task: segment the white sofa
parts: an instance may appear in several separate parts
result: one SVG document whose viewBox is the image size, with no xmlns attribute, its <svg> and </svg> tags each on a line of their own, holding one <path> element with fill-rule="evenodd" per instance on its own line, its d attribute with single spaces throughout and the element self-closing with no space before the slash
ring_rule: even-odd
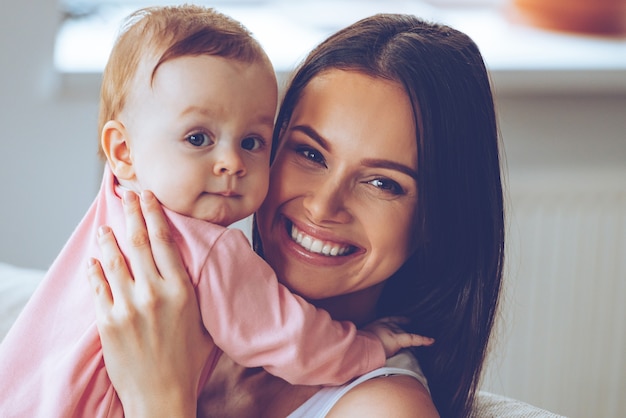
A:
<svg viewBox="0 0 626 418">
<path fill-rule="evenodd" d="M 3 339 L 15 319 L 45 273 L 39 270 L 22 268 L 0 262 L 0 341 Z M 472 417 L 479 418 L 556 418 L 560 416 L 517 400 L 483 391 L 479 393 L 478 401 Z"/>
</svg>

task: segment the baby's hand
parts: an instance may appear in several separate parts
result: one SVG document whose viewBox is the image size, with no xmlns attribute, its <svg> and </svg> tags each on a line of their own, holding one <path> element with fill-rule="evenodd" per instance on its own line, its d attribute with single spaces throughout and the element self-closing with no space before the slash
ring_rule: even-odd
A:
<svg viewBox="0 0 626 418">
<path fill-rule="evenodd" d="M 405 332 L 399 325 L 407 321 L 401 317 L 386 317 L 375 321 L 364 327 L 364 331 L 370 332 L 380 339 L 383 345 L 386 357 L 388 358 L 396 354 L 400 349 L 404 348 L 420 346 L 428 346 L 434 343 L 435 340 L 432 338 Z"/>
</svg>

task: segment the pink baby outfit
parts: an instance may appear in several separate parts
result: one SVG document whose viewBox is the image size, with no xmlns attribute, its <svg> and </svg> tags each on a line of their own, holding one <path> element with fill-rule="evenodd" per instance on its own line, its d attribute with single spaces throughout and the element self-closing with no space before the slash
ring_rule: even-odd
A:
<svg viewBox="0 0 626 418">
<path fill-rule="evenodd" d="M 177 214 L 166 210 L 182 255 L 195 288 L 205 326 L 219 348 L 240 364 L 250 367 L 260 366 L 294 384 L 318 384 L 337 385 L 383 365 L 385 358 L 381 342 L 358 331 L 352 323 L 332 321 L 327 312 L 314 307 L 279 284 L 271 268 L 253 252 L 243 233 Z M 99 337 L 96 326 L 93 293 L 86 276 L 87 259 L 99 256 L 95 232 L 100 225 L 109 225 L 119 238 L 125 237 L 124 216 L 120 198 L 115 192 L 115 178 L 107 167 L 98 196 L 0 346 L 0 417 L 123 417 L 123 410 L 105 370 Z M 204 375 L 208 378 L 218 351 L 217 347 L 207 361 Z M 122 238 L 120 244 L 123 251 L 126 247 Z"/>
</svg>

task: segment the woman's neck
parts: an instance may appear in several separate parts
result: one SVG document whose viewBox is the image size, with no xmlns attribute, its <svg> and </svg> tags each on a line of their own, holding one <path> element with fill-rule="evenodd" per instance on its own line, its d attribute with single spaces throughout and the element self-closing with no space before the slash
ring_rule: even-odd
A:
<svg viewBox="0 0 626 418">
<path fill-rule="evenodd" d="M 348 294 L 325 299 L 312 301 L 315 306 L 327 310 L 334 320 L 346 320 L 354 322 L 359 327 L 371 322 L 377 318 L 376 311 L 376 306 L 385 282 L 374 286 Z"/>
</svg>

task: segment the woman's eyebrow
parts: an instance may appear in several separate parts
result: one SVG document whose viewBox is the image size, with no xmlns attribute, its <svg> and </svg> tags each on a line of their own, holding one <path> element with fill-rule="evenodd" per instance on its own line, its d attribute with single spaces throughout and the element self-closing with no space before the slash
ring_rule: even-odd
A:
<svg viewBox="0 0 626 418">
<path fill-rule="evenodd" d="M 324 149 L 328 150 L 330 146 L 328 142 L 318 133 L 311 126 L 305 125 L 296 125 L 289 130 L 293 131 L 297 131 L 301 132 L 309 137 L 320 145 Z"/>
<path fill-rule="evenodd" d="M 383 159 L 367 159 L 362 161 L 365 166 L 373 168 L 382 168 L 389 169 L 401 172 L 407 175 L 416 180 L 418 176 L 417 171 L 408 166 L 394 161 Z"/>
</svg>

